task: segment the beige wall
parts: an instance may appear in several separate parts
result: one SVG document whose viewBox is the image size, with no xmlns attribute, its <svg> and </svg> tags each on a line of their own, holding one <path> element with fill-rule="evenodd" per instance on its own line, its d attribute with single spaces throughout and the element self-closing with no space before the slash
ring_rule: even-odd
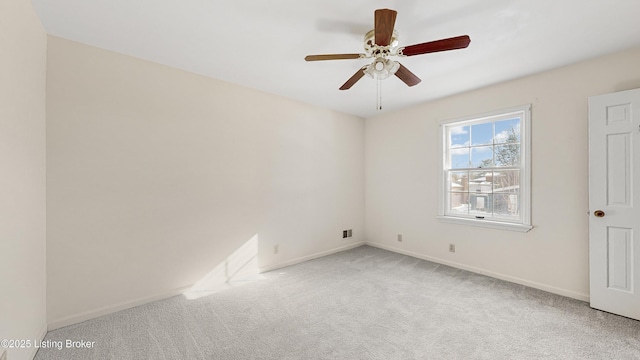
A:
<svg viewBox="0 0 640 360">
<path fill-rule="evenodd" d="M 259 240 L 258 261 L 261 268 L 270 268 L 362 241 L 364 228 L 364 120 L 66 40 L 50 36 L 48 49 L 47 102 L 48 320 L 52 328 L 170 294 L 196 282 L 257 234 Z M 343 241 L 340 231 L 351 228 L 355 237 Z M 279 254 L 274 254 L 273 245 L 279 245 Z"/>
<path fill-rule="evenodd" d="M 366 120 L 366 241 L 385 247 L 522 283 L 576 298 L 587 300 L 589 291 L 588 252 L 588 136 L 587 97 L 640 87 L 640 48 L 615 54 L 443 99 Z M 437 221 L 439 164 L 440 150 L 438 146 L 439 121 L 507 108 L 532 103 L 532 220 L 534 227 L 528 234 L 444 223 Z M 448 243 L 456 243 L 456 253 L 448 252 Z M 403 243 L 396 241 L 397 233 L 403 233 Z"/>
<path fill-rule="evenodd" d="M 29 1 L 0 1 L 0 8 L 0 125 L 0 339 L 39 339 L 46 329 L 45 218 L 45 122 L 46 35 Z M 7 355 L 10 360 L 30 359 L 35 352 L 34 347 L 27 349 L 7 349 Z M 4 351 L 0 346 L 0 355 Z"/>
</svg>

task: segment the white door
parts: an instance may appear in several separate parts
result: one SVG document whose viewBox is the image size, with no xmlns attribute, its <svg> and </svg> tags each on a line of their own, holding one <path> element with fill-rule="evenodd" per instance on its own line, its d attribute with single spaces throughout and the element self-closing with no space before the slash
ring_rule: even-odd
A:
<svg viewBox="0 0 640 360">
<path fill-rule="evenodd" d="M 591 307 L 613 313 L 640 320 L 640 89 L 591 97 L 589 101 L 589 195 L 590 293 Z"/>
</svg>

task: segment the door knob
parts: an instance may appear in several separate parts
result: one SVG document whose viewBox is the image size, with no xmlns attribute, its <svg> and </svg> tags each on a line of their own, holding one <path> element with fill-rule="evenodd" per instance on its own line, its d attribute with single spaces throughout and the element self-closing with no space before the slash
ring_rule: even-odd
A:
<svg viewBox="0 0 640 360">
<path fill-rule="evenodd" d="M 594 216 L 599 217 L 600 217 L 600 218 L 605 216 L 605 212 L 601 210 L 597 210 L 594 212 Z"/>
</svg>

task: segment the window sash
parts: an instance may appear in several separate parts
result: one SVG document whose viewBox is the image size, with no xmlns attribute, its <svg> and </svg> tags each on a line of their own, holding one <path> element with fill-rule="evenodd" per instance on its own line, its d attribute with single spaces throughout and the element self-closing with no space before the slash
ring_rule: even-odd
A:
<svg viewBox="0 0 640 360">
<path fill-rule="evenodd" d="M 522 208 L 521 193 L 520 189 L 522 185 L 524 173 L 521 167 L 509 167 L 507 168 L 500 167 L 496 168 L 483 168 L 480 170 L 476 168 L 445 170 L 446 187 L 445 200 L 445 215 L 471 218 L 476 219 L 480 216 L 484 219 L 493 219 L 497 221 L 502 221 L 522 223 Z M 505 214 L 496 209 L 496 197 L 507 195 L 514 195 L 518 198 L 515 203 L 516 209 L 513 208 L 514 204 L 508 204 L 510 215 Z M 486 173 L 491 173 L 491 182 L 483 184 L 472 184 L 470 173 L 474 171 Z M 518 172 L 517 177 L 511 179 L 517 183 L 510 185 L 509 183 L 499 182 L 495 180 L 497 174 L 514 173 Z M 467 174 L 466 179 L 459 185 L 463 187 L 452 188 L 452 173 Z M 479 207 L 487 209 L 488 212 L 476 211 L 472 211 L 478 209 L 478 203 L 472 198 L 486 195 L 488 198 L 484 201 L 491 202 Z M 460 194 L 463 200 L 456 202 L 452 198 Z M 504 186 L 496 188 L 496 186 Z"/>
<path fill-rule="evenodd" d="M 530 105 L 525 105 L 492 113 L 460 119 L 441 122 L 441 141 L 440 149 L 442 156 L 440 196 L 440 218 L 459 218 L 463 220 L 484 221 L 488 223 L 509 223 L 525 225 L 527 232 L 530 227 L 530 148 L 529 144 L 530 124 Z M 480 188 L 480 193 L 474 192 L 468 184 L 466 189 L 452 188 L 450 177 L 452 173 L 469 173 L 473 171 L 492 172 L 490 192 Z M 495 123 L 518 118 L 520 126 L 517 142 L 505 142 L 504 137 L 497 138 L 498 133 Z M 509 171 L 520 171 L 517 180 L 517 189 L 507 189 L 503 191 L 496 189 L 493 174 Z M 513 146 L 519 146 L 519 160 L 517 164 L 506 166 L 498 163 L 495 152 L 502 146 Z M 472 166 L 473 159 L 471 155 L 472 151 L 483 146 L 490 147 L 492 152 L 491 163 L 479 168 Z M 474 144 L 473 132 L 474 124 L 478 130 L 481 124 L 490 124 L 492 128 L 492 138 L 490 143 L 485 139 L 479 139 L 478 144 Z M 468 141 L 464 144 L 459 143 L 466 138 L 453 140 L 452 131 L 461 129 L 467 126 L 469 130 Z M 464 154 L 461 163 L 453 164 L 452 152 L 469 152 L 468 166 L 461 166 L 464 161 Z M 455 201 L 467 202 L 456 207 Z M 507 122 L 499 126 L 509 126 Z M 470 197 L 475 197 L 472 203 Z M 488 152 L 488 147 L 483 151 Z"/>
</svg>

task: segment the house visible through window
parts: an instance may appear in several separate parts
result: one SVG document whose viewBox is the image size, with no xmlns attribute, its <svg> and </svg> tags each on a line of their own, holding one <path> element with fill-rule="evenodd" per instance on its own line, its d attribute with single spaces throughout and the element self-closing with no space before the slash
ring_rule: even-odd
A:
<svg viewBox="0 0 640 360">
<path fill-rule="evenodd" d="M 448 221 L 523 231 L 531 230 L 530 213 L 530 188 L 529 139 L 530 105 L 463 119 L 446 121 L 441 124 L 442 134 L 442 150 L 443 154 L 440 219 Z"/>
</svg>

